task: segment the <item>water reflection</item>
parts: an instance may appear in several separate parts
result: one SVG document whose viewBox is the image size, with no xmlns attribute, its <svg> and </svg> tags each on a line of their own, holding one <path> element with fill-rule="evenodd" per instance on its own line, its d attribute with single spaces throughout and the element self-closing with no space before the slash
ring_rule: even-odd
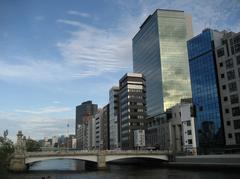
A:
<svg viewBox="0 0 240 179">
<path fill-rule="evenodd" d="M 31 167 L 30 165 L 29 171 L 39 171 L 52 170 L 74 171 L 81 171 L 85 170 L 85 165 L 84 161 L 77 160 L 73 160 L 60 159 L 56 160 L 50 160 L 39 162 L 34 163 Z"/>
<path fill-rule="evenodd" d="M 164 168 L 158 165 L 147 166 L 145 165 L 118 165 L 114 164 L 108 165 L 108 169 L 101 171 L 95 170 L 91 171 L 87 170 L 84 170 L 84 162 L 76 160 L 50 160 L 42 162 L 36 163 L 30 167 L 30 169 L 27 173 L 17 174 L 11 174 L 9 178 L 12 179 L 40 179 L 43 177 L 51 176 L 51 179 L 137 179 L 184 179 L 214 179 L 212 178 L 221 179 L 239 179 L 239 173 L 235 172 L 217 171 L 205 171 L 201 170 L 197 171 L 191 170 L 184 170 L 172 169 Z"/>
</svg>

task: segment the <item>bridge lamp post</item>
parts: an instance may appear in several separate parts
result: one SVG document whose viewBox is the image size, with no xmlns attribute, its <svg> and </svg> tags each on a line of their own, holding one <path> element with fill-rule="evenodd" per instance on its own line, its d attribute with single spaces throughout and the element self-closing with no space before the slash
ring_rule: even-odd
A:
<svg viewBox="0 0 240 179">
<path fill-rule="evenodd" d="M 69 149 L 69 123 L 67 123 L 67 152 Z"/>
</svg>

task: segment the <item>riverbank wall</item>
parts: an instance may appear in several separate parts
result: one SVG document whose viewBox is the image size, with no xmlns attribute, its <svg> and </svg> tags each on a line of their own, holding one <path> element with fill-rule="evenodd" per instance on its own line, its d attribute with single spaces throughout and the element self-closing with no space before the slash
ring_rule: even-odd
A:
<svg viewBox="0 0 240 179">
<path fill-rule="evenodd" d="M 220 170 L 218 169 L 234 170 L 238 169 L 240 173 L 240 154 L 225 154 L 223 155 L 208 155 L 188 156 L 177 156 L 175 157 L 175 161 L 166 163 L 165 162 L 164 166 L 175 168 L 183 168 L 190 169 L 188 168 L 207 169 L 211 169 L 209 170 L 215 169 Z"/>
</svg>

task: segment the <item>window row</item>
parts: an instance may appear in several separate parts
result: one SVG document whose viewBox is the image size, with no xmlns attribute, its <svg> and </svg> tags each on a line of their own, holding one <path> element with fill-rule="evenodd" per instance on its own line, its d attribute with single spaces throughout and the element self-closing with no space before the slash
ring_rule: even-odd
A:
<svg viewBox="0 0 240 179">
<path fill-rule="evenodd" d="M 225 64 L 227 69 L 229 69 L 233 67 L 234 66 L 233 59 L 230 59 L 226 60 Z M 240 65 L 240 55 L 236 57 L 236 64 L 239 65 Z M 221 61 L 219 64 L 220 67 L 223 67 L 223 63 Z"/>
<path fill-rule="evenodd" d="M 240 116 L 240 108 L 238 105 L 237 107 L 233 107 L 232 110 L 232 115 L 233 117 L 238 116 Z M 230 112 L 228 108 L 225 108 L 225 113 L 229 113 Z"/>
<path fill-rule="evenodd" d="M 228 84 L 229 92 L 233 92 L 237 91 L 237 83 L 235 82 L 230 83 Z M 226 90 L 226 85 L 222 85 L 222 89 L 225 90 Z"/>
<path fill-rule="evenodd" d="M 235 104 L 239 103 L 239 98 L 238 94 L 232 94 L 234 95 L 230 95 L 230 100 L 231 104 Z M 228 101 L 228 97 L 226 95 L 223 99 L 224 101 Z"/>
</svg>

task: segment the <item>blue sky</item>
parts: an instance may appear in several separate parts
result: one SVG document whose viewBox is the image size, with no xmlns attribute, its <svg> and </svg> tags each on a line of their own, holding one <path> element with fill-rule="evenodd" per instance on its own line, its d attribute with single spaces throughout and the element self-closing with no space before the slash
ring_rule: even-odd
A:
<svg viewBox="0 0 240 179">
<path fill-rule="evenodd" d="M 70 132 L 74 133 L 75 113 L 75 106 L 86 100 L 91 100 L 101 107 L 108 103 L 108 91 L 113 85 L 117 85 L 118 81 L 123 74 L 132 70 L 131 40 L 146 17 L 158 8 L 183 10 L 192 15 L 194 34 L 198 34 L 206 27 L 231 30 L 236 32 L 240 31 L 240 0 L 234 0 L 164 0 L 90 0 L 86 1 L 80 0 L 10 0 L 0 0 L 0 132 L 2 133 L 4 129 L 8 129 L 10 137 L 15 139 L 16 130 L 22 130 L 25 135 L 38 139 L 47 136 L 66 134 L 66 124 L 70 122 Z"/>
</svg>

